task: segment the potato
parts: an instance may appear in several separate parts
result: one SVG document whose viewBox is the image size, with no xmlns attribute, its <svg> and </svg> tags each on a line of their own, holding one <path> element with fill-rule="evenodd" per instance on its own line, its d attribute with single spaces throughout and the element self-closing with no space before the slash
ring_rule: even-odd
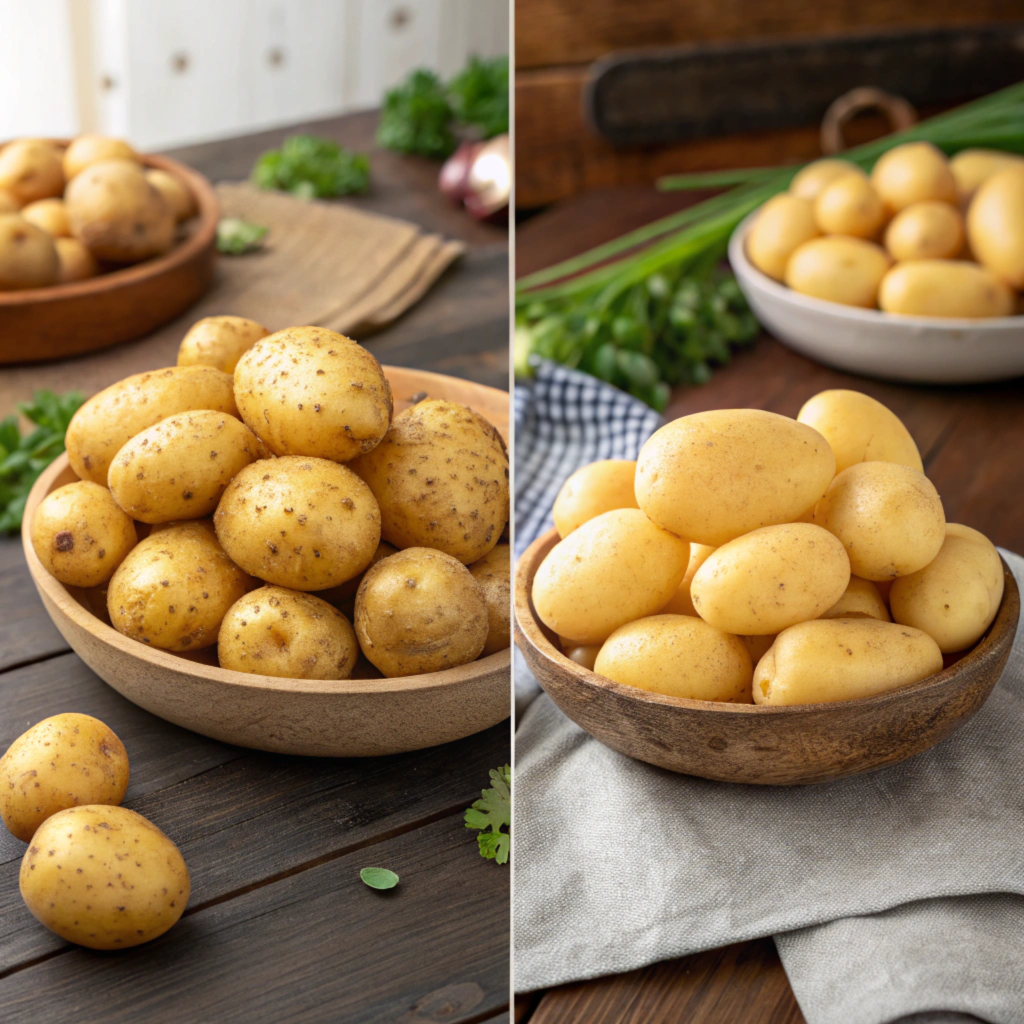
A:
<svg viewBox="0 0 1024 1024">
<path fill-rule="evenodd" d="M 499 544 L 480 560 L 469 566 L 470 572 L 482 588 L 487 605 L 489 627 L 487 639 L 482 654 L 486 656 L 511 647 L 511 552 L 508 544 Z"/>
<path fill-rule="evenodd" d="M 778 281 L 784 280 L 787 262 L 794 251 L 805 242 L 818 236 L 820 232 L 815 220 L 813 204 L 808 200 L 783 192 L 767 201 L 761 209 L 746 238 L 746 251 L 751 263 L 768 276 Z"/>
<path fill-rule="evenodd" d="M 390 387 L 377 360 L 364 348 L 341 334 L 318 327 L 291 327 L 259 340 L 240 357 L 235 368 L 235 395 L 242 418 L 276 455 L 308 455 L 344 463 L 375 448 L 387 432 L 392 417 L 393 405 Z"/>
<path fill-rule="evenodd" d="M 364 575 L 366 571 L 382 559 L 397 553 L 398 549 L 384 541 L 380 541 L 366 569 L 349 580 L 334 587 L 318 592 L 317 596 L 331 604 L 340 607 L 353 600 Z M 345 611 L 350 612 L 351 608 Z"/>
<path fill-rule="evenodd" d="M 106 583 L 137 542 L 136 527 L 131 517 L 120 507 L 106 488 L 89 481 L 77 481 L 58 488 L 45 497 L 36 510 L 31 526 L 32 548 L 46 570 L 64 585 L 87 588 Z"/>
<path fill-rule="evenodd" d="M 915 203 L 903 209 L 893 218 L 885 232 L 885 247 L 893 258 L 898 261 L 926 259 L 952 259 L 962 252 L 966 238 L 964 222 L 960 212 L 949 203 L 934 200 Z"/>
<path fill-rule="evenodd" d="M 1009 167 L 1024 165 L 1024 157 L 1018 154 L 995 150 L 973 148 L 960 151 L 950 159 L 950 168 L 956 182 L 959 199 L 962 205 L 968 205 L 980 186 L 994 174 Z"/>
<path fill-rule="evenodd" d="M 815 521 L 840 539 L 847 550 L 853 575 L 873 582 L 911 574 L 927 565 L 939 553 L 945 534 L 945 519 L 941 501 L 933 485 L 923 474 L 912 468 L 888 462 L 864 462 L 849 467 L 837 476 L 816 508 Z"/>
<path fill-rule="evenodd" d="M 60 267 L 57 251 L 53 238 L 39 227 L 27 221 L 18 214 L 0 214 L 0 292 L 45 287 L 57 283 Z"/>
<path fill-rule="evenodd" d="M 137 434 L 119 450 L 108 472 L 108 482 L 115 500 L 133 519 L 149 524 L 206 517 L 212 514 L 231 480 L 245 467 L 259 459 L 258 442 L 254 434 L 235 417 L 214 410 L 197 410 L 171 416 Z"/>
<path fill-rule="evenodd" d="M 1024 289 L 1024 162 L 998 172 L 986 180 L 979 188 L 970 206 L 967 217 L 967 231 L 971 249 L 978 261 L 1013 288 Z"/>
<path fill-rule="evenodd" d="M 15 213 L 19 212 L 24 204 L 19 200 L 8 189 L 0 189 L 0 214 Z"/>
<path fill-rule="evenodd" d="M 901 144 L 887 151 L 876 162 L 870 176 L 870 180 L 890 216 L 915 203 L 937 199 L 955 205 L 958 199 L 956 182 L 947 160 L 943 153 L 931 143 L 922 141 Z"/>
<path fill-rule="evenodd" d="M 876 585 L 870 581 L 852 575 L 845 592 L 833 606 L 819 616 L 824 619 L 839 618 L 871 618 L 886 622 L 892 621 L 889 612 Z"/>
<path fill-rule="evenodd" d="M 577 529 L 551 550 L 535 574 L 532 595 L 538 617 L 552 630 L 582 646 L 604 642 L 617 628 L 639 618 L 652 615 L 662 609 L 678 588 L 685 573 L 690 554 L 690 544 L 653 523 L 638 509 L 619 509 L 601 514 Z"/>
<path fill-rule="evenodd" d="M 880 246 L 866 240 L 837 236 L 810 240 L 795 251 L 787 264 L 785 282 L 792 290 L 823 300 L 863 308 L 872 308 L 876 304 L 879 284 L 892 263 L 887 254 Z"/>
<path fill-rule="evenodd" d="M 232 375 L 241 356 L 260 340 L 271 333 L 259 323 L 240 317 L 223 315 L 204 318 L 196 322 L 188 331 L 180 344 L 177 361 L 178 366 L 200 365 L 211 366 Z"/>
<path fill-rule="evenodd" d="M 780 634 L 771 648 L 759 661 L 753 672 L 753 699 L 758 705 L 781 706 L 852 700 L 888 692 L 921 680 L 942 670 L 942 655 L 933 639 L 920 630 L 870 618 L 855 619 L 818 619 L 797 624 Z"/>
<path fill-rule="evenodd" d="M 378 448 L 352 462 L 352 468 L 370 486 L 381 508 L 383 538 L 398 548 L 421 546 L 445 551 L 467 565 L 478 561 L 497 544 L 509 515 L 509 465 L 504 444 L 497 430 L 481 416 L 465 406 L 445 400 L 427 399 L 398 415 Z"/>
<path fill-rule="evenodd" d="M 252 463 L 241 470 L 227 487 L 214 516 L 217 535 L 227 554 L 247 572 L 272 584 L 300 591 L 327 590 L 355 577 L 368 566 L 380 540 L 380 512 L 371 490 L 348 468 L 324 459 L 290 456 Z"/>
<path fill-rule="evenodd" d="M 21 209 L 21 216 L 25 219 L 39 227 L 55 238 L 70 236 L 70 229 L 65 204 L 61 198 L 47 198 L 30 203 Z"/>
<path fill-rule="evenodd" d="M 883 278 L 879 292 L 879 306 L 886 312 L 898 315 L 973 319 L 1010 316 L 1014 311 L 1015 297 L 1009 287 L 988 269 L 971 262 L 923 259 L 896 265 Z"/>
<path fill-rule="evenodd" d="M 60 196 L 64 190 L 64 178 L 60 154 L 54 145 L 45 140 L 33 139 L 22 139 L 9 143 L 0 150 L 0 189 L 7 191 L 23 206 L 41 199 Z"/>
<path fill-rule="evenodd" d="M 70 182 L 65 193 L 65 203 L 72 233 L 99 259 L 120 263 L 135 263 L 167 252 L 174 244 L 175 230 L 174 215 L 162 196 L 146 178 L 138 164 L 126 159 L 113 159 L 90 164 Z"/>
<path fill-rule="evenodd" d="M 57 282 L 61 284 L 72 283 L 89 279 L 99 274 L 99 266 L 95 258 L 79 239 L 61 237 L 54 240 L 59 265 Z"/>
<path fill-rule="evenodd" d="M 0 817 L 10 832 L 23 842 L 29 842 L 41 824 L 52 815 L 67 808 L 85 804 L 119 805 L 124 797 L 129 779 L 128 757 L 122 742 L 109 727 L 94 717 L 76 712 L 56 715 L 39 722 L 14 741 L 0 760 Z"/>
<path fill-rule="evenodd" d="M 220 627 L 218 642 L 218 657 L 221 667 L 235 671 L 287 678 L 329 680 L 342 680 L 350 677 L 360 650 L 352 625 L 344 615 L 325 601 L 313 595 L 274 586 L 264 586 L 240 598 L 227 612 Z"/>
<path fill-rule="evenodd" d="M 115 455 L 132 437 L 166 418 L 187 411 L 206 409 L 237 416 L 231 376 L 210 367 L 173 367 L 140 373 L 114 384 L 88 399 L 75 414 L 66 433 L 66 445 L 71 466 L 80 478 L 106 485 L 109 467 Z"/>
<path fill-rule="evenodd" d="M 363 654 L 388 678 L 445 670 L 473 661 L 483 652 L 489 635 L 488 605 L 482 587 L 462 563 L 445 552 L 413 546 L 379 562 L 367 572 L 357 592 L 355 608 L 355 629 Z"/>
<path fill-rule="evenodd" d="M 114 574 L 108 586 L 107 607 L 113 627 L 126 636 L 154 647 L 177 652 L 198 650 L 216 644 L 221 623 L 229 608 L 254 585 L 250 577 L 231 561 L 222 549 L 208 519 L 171 524 L 141 541 L 128 555 Z"/>
<path fill-rule="evenodd" d="M 174 175 L 161 169 L 149 169 L 144 172 L 146 179 L 161 195 L 174 216 L 176 222 L 181 222 L 189 219 L 197 214 L 198 210 L 195 198 L 187 185 Z"/>
<path fill-rule="evenodd" d="M 169 930 L 182 915 L 190 895 L 190 878 L 179 849 L 161 830 L 137 813 L 124 807 L 82 806 L 60 811 L 43 823 L 23 857 L 20 873 L 20 892 L 30 912 L 46 927 L 68 941 L 94 949 L 123 949 L 149 941 Z"/>
<path fill-rule="evenodd" d="M 631 622 L 617 629 L 604 643 L 596 660 L 594 672 L 621 684 L 673 697 L 721 702 L 750 703 L 752 668 L 750 656 L 742 640 L 718 629 L 699 618 L 679 615 L 655 615 Z"/>
<path fill-rule="evenodd" d="M 693 577 L 707 558 L 717 548 L 707 545 L 691 543 L 690 548 L 690 558 L 683 579 L 675 593 L 666 605 L 660 610 L 660 614 L 671 614 L 697 616 L 697 612 L 693 605 L 691 597 L 691 585 Z"/>
<path fill-rule="evenodd" d="M 813 524 L 793 523 L 760 528 L 726 543 L 709 555 L 694 577 L 691 586 L 692 602 L 700 617 L 724 632 L 742 635 L 774 635 L 797 623 L 818 617 L 842 596 L 850 580 L 849 560 L 841 542 L 826 530 Z"/>
<path fill-rule="evenodd" d="M 896 622 L 921 629 L 934 639 L 943 653 L 962 652 L 977 643 L 994 619 L 1001 603 L 1004 587 L 1003 567 L 995 546 L 980 532 L 959 524 L 947 524 L 943 545 L 935 559 L 919 571 L 897 579 L 893 584 L 890 598 L 893 618 Z"/>
<path fill-rule="evenodd" d="M 842 389 L 831 389 L 816 394 L 802 405 L 797 420 L 815 429 L 827 440 L 835 456 L 837 474 L 859 462 L 879 461 L 898 463 L 923 472 L 923 464 L 914 440 L 899 418 L 880 402 L 861 392 Z"/>
<path fill-rule="evenodd" d="M 63 152 L 63 172 L 68 183 L 88 166 L 103 161 L 119 159 L 140 163 L 138 155 L 128 143 L 120 139 L 88 134 L 84 134 L 72 140 Z"/>
<path fill-rule="evenodd" d="M 593 645 L 581 645 L 569 646 L 564 649 L 566 657 L 592 672 L 595 667 L 597 657 L 601 649 L 601 644 Z"/>
<path fill-rule="evenodd" d="M 776 638 L 776 634 L 769 634 L 764 636 L 750 635 L 743 635 L 739 637 L 746 647 L 751 658 L 752 665 L 756 665 L 759 660 L 772 646 Z"/>
<path fill-rule="evenodd" d="M 637 508 L 634 486 L 636 461 L 609 459 L 594 462 L 582 467 L 569 476 L 558 493 L 552 509 L 553 520 L 560 537 L 564 539 L 571 532 L 587 521 L 604 512 L 620 508 Z"/>
<path fill-rule="evenodd" d="M 788 522 L 802 515 L 824 494 L 835 473 L 835 458 L 826 440 L 812 428 L 780 415 L 757 409 L 712 410 L 676 419 L 658 430 L 641 448 L 636 475 L 636 494 L 640 507 L 658 526 L 698 544 L 718 546 L 758 527 Z"/>
<path fill-rule="evenodd" d="M 855 176 L 866 179 L 864 171 L 857 165 L 845 160 L 833 158 L 819 159 L 809 164 L 796 173 L 789 187 L 790 193 L 806 200 L 814 201 L 822 190 L 828 185 L 845 176 Z"/>
<path fill-rule="evenodd" d="M 850 236 L 866 239 L 874 238 L 878 233 L 885 219 L 882 203 L 870 182 L 858 175 L 844 175 L 824 187 L 815 200 L 813 206 L 813 217 L 819 230 L 824 234 Z"/>
</svg>

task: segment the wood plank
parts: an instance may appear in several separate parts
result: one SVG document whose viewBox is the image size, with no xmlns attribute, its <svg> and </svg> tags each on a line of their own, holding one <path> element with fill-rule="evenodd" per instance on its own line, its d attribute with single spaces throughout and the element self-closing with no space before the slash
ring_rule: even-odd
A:
<svg viewBox="0 0 1024 1024">
<path fill-rule="evenodd" d="M 45 613 L 25 564 L 20 537 L 0 537 L 0 673 L 15 666 L 24 664 L 68 650 L 68 646 Z"/>
</svg>

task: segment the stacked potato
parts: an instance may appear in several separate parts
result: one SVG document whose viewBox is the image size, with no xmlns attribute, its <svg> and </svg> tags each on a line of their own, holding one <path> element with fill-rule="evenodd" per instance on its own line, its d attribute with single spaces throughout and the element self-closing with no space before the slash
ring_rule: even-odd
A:
<svg viewBox="0 0 1024 1024">
<path fill-rule="evenodd" d="M 1017 306 L 1016 292 L 1024 288 L 1024 157 L 995 151 L 965 150 L 949 161 L 939 149 L 924 141 L 895 146 L 876 162 L 869 178 L 857 165 L 840 159 L 823 159 L 804 168 L 794 178 L 788 192 L 776 196 L 763 205 L 747 237 L 747 253 L 752 263 L 767 275 L 801 293 L 850 306 L 881 309 L 894 314 L 940 317 L 979 318 L 1011 315 Z"/>
<path fill-rule="evenodd" d="M 0 148 L 0 291 L 28 289 L 84 280 L 97 275 L 102 269 L 139 262 L 168 251 L 174 243 L 177 224 L 196 215 L 195 199 L 184 184 L 166 171 L 144 168 L 138 154 L 123 140 L 85 134 L 72 141 L 66 148 L 48 140 L 20 139 Z"/>
<path fill-rule="evenodd" d="M 676 697 L 769 705 L 816 703 L 861 698 L 913 683 L 943 669 L 943 655 L 965 651 L 979 640 L 995 618 L 1003 593 L 1003 566 L 992 543 L 970 527 L 947 523 L 939 496 L 925 475 L 915 441 L 898 418 L 881 403 L 856 391 L 822 391 L 805 404 L 796 420 L 757 409 L 719 410 L 683 417 L 661 428 L 644 445 L 637 462 L 605 461 L 583 467 L 566 482 L 553 508 L 560 539 L 535 574 L 532 596 L 536 613 L 574 661 L 620 683 Z"/>
<path fill-rule="evenodd" d="M 236 317 L 214 317 L 196 323 L 180 345 L 179 365 L 126 378 L 87 401 L 75 415 L 65 436 L 69 461 L 80 480 L 57 489 L 41 502 L 32 524 L 33 547 L 44 566 L 65 585 L 95 589 L 116 630 L 144 644 L 179 653 L 216 646 L 221 666 L 239 671 L 295 678 L 346 679 L 353 673 L 360 652 L 388 678 L 455 667 L 509 646 L 509 547 L 501 541 L 509 511 L 508 456 L 498 431 L 474 411 L 457 403 L 427 398 L 394 418 L 390 386 L 378 362 L 366 349 L 340 334 L 317 327 L 293 327 L 270 335 L 261 325 Z"/>
</svg>

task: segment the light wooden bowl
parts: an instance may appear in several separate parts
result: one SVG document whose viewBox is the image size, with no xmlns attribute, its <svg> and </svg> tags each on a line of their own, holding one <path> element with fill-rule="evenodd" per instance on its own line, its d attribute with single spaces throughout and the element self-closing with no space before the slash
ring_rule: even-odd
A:
<svg viewBox="0 0 1024 1024">
<path fill-rule="evenodd" d="M 62 585 L 43 568 L 30 543 L 30 526 L 36 507 L 51 490 L 77 479 L 64 454 L 39 477 L 28 498 L 21 533 L 29 569 L 44 606 L 63 637 L 90 668 L 127 699 L 166 720 L 221 741 L 279 753 L 326 756 L 377 756 L 448 743 L 508 719 L 511 709 L 511 656 L 509 648 L 467 665 L 444 671 L 394 679 L 368 678 L 339 681 L 293 680 L 241 673 L 218 667 L 212 649 L 187 657 L 148 647 L 123 636 L 91 612 L 90 593 Z M 427 372 L 384 367 L 395 396 L 396 412 L 410 405 L 412 396 L 422 392 L 467 404 L 486 417 L 508 438 L 508 396 L 502 391 Z"/>
<path fill-rule="evenodd" d="M 186 233 L 168 253 L 141 263 L 108 272 L 81 282 L 20 291 L 0 292 L 0 364 L 52 361 L 100 349 L 143 336 L 175 318 L 200 298 L 212 282 L 216 255 L 216 232 L 220 209 L 209 180 L 182 164 L 164 157 L 146 155 L 141 158 L 146 167 L 163 169 L 181 180 L 194 195 L 199 214 L 179 228 Z"/>
<path fill-rule="evenodd" d="M 567 658 L 557 647 L 557 637 L 537 619 L 530 595 L 536 570 L 559 538 L 554 529 L 533 543 L 519 560 L 515 580 L 516 642 L 537 679 L 564 713 L 602 743 L 623 754 L 677 772 L 719 781 L 772 785 L 818 783 L 880 768 L 924 751 L 954 731 L 981 707 L 999 678 L 1012 647 L 1020 612 L 1020 597 L 1014 577 L 1004 563 L 1005 593 L 999 612 L 987 634 L 971 652 L 943 672 L 896 691 L 847 702 L 779 707 L 730 704 L 670 697 L 622 685 L 591 672 Z"/>
</svg>

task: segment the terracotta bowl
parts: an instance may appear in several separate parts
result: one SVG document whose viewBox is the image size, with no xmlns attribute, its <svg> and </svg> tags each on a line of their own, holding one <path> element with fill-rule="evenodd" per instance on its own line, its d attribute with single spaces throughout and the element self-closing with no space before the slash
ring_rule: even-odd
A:
<svg viewBox="0 0 1024 1024">
<path fill-rule="evenodd" d="M 194 195 L 199 214 L 178 228 L 184 234 L 167 254 L 80 282 L 18 291 L 0 292 L 0 364 L 49 361 L 78 355 L 144 336 L 178 316 L 201 297 L 212 282 L 216 252 L 216 231 L 220 210 L 212 187 L 206 178 L 182 164 L 165 157 L 142 155 L 144 166 L 165 170 L 183 182 Z"/>
<path fill-rule="evenodd" d="M 578 665 L 560 652 L 555 635 L 537 619 L 530 595 L 536 570 L 559 538 L 554 529 L 533 543 L 519 560 L 515 578 L 516 642 L 537 679 L 564 713 L 595 738 L 620 753 L 677 772 L 720 781 L 769 785 L 818 783 L 880 768 L 924 751 L 954 731 L 981 707 L 1001 675 L 1012 647 L 1020 612 L 1020 597 L 1014 577 L 1004 563 L 1005 591 L 999 612 L 988 632 L 970 653 L 940 673 L 896 691 L 846 702 L 780 707 L 729 704 L 669 697 L 618 684 Z"/>
<path fill-rule="evenodd" d="M 187 657 L 151 648 L 122 636 L 92 611 L 95 594 L 59 584 L 41 565 L 30 543 L 30 523 L 41 500 L 55 488 L 77 479 L 63 454 L 39 477 L 27 500 L 22 533 L 26 561 L 44 606 L 63 637 L 90 668 L 127 699 L 166 720 L 221 741 L 279 753 L 325 756 L 370 756 L 390 754 L 442 744 L 478 732 L 508 718 L 511 707 L 511 659 L 509 648 L 456 669 L 401 678 L 355 678 L 344 681 L 319 681 L 275 678 L 226 670 L 217 666 L 214 647 Z M 396 413 L 411 404 L 410 398 L 420 392 L 465 403 L 489 419 L 508 438 L 508 396 L 502 391 L 426 372 L 384 367 L 395 396 Z"/>
</svg>

